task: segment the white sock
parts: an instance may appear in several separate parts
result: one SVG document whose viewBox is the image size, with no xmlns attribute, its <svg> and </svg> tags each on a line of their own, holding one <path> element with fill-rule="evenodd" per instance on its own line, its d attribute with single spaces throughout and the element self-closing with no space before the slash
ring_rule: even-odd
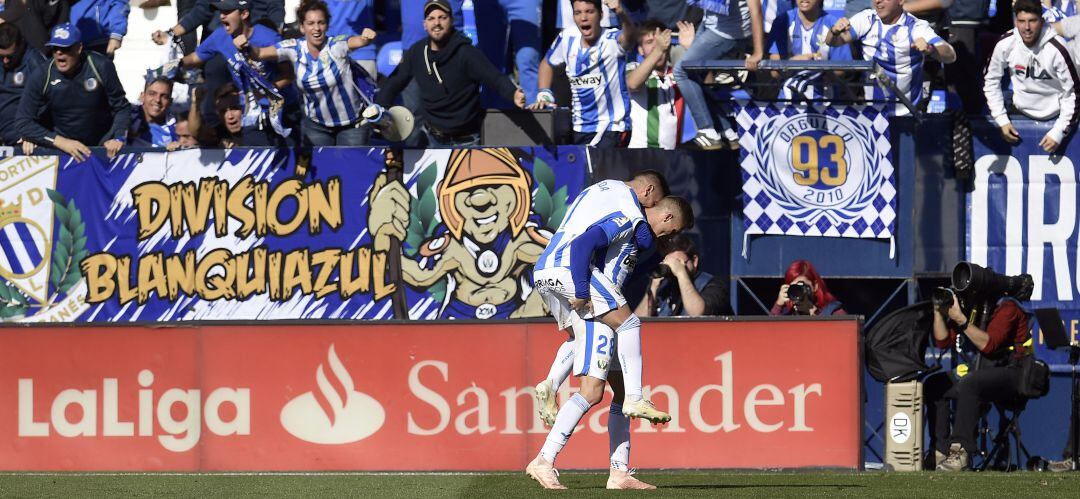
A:
<svg viewBox="0 0 1080 499">
<path fill-rule="evenodd" d="M 570 437 L 580 420 L 589 409 L 590 405 L 579 393 L 575 393 L 560 409 L 557 415 L 555 423 L 548 435 L 540 453 L 545 460 L 554 463 L 556 458 Z"/>
<path fill-rule="evenodd" d="M 631 315 L 616 331 L 618 354 L 623 376 L 623 381 L 626 401 L 636 401 L 642 399 L 642 359 L 640 339 L 640 319 L 635 315 Z"/>
<path fill-rule="evenodd" d="M 703 129 L 699 129 L 699 133 L 703 134 L 708 138 L 712 140 L 716 140 L 720 138 L 720 134 L 713 128 L 707 128 Z"/>
<path fill-rule="evenodd" d="M 558 352 L 550 368 L 548 375 L 546 379 L 552 383 L 553 389 L 556 393 L 570 374 L 573 368 L 574 358 L 574 339 L 569 339 L 559 346 Z"/>
<path fill-rule="evenodd" d="M 630 419 L 622 414 L 622 404 L 611 403 L 608 423 L 610 464 L 611 469 L 623 471 L 628 471 L 628 465 L 630 449 Z"/>
</svg>

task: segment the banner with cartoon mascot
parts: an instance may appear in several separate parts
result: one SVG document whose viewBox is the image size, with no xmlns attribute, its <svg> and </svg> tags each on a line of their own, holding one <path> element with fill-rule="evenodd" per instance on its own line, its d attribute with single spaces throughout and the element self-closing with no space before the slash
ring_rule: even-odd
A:
<svg viewBox="0 0 1080 499">
<path fill-rule="evenodd" d="M 742 170 L 745 235 L 759 234 L 892 239 L 896 215 L 896 188 L 893 170 L 887 117 L 879 106 L 758 103 L 741 107 L 737 115 Z"/>
<path fill-rule="evenodd" d="M 0 320 L 32 322 L 95 322 L 282 319 L 482 319 L 539 316 L 545 312 L 531 287 L 531 267 L 565 214 L 568 203 L 584 188 L 589 168 L 583 147 L 408 151 L 402 161 L 377 148 L 317 149 L 309 157 L 271 150 L 192 151 L 122 155 L 109 163 L 95 156 L 80 164 L 67 157 L 16 157 L 0 161 Z"/>
</svg>

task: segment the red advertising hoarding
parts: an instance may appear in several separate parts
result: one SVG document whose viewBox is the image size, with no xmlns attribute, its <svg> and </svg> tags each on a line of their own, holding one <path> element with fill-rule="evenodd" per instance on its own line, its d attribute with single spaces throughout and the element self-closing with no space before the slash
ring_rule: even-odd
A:
<svg viewBox="0 0 1080 499">
<path fill-rule="evenodd" d="M 547 432 L 536 415 L 531 387 L 544 377 L 562 337 L 549 322 L 308 325 L 199 325 L 180 327 L 12 327 L 0 329 L 0 470 L 61 470 L 216 471 L 239 470 L 518 470 L 536 454 Z M 643 468 L 719 468 L 860 467 L 860 355 L 856 320 L 817 321 L 647 322 L 643 329 L 645 383 L 654 403 L 673 414 L 673 422 L 663 427 L 633 423 L 631 465 Z M 608 398 L 587 414 L 557 463 L 560 468 L 606 468 L 608 461 L 606 426 Z M 570 385 L 562 387 L 563 400 L 572 393 Z"/>
</svg>

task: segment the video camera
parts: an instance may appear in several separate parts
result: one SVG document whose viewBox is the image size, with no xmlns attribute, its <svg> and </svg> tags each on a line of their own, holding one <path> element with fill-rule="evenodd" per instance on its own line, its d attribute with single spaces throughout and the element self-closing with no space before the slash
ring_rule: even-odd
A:
<svg viewBox="0 0 1080 499">
<path fill-rule="evenodd" d="M 1015 276 L 1006 276 L 970 262 L 960 262 L 953 269 L 951 287 L 946 288 L 940 287 L 935 289 L 932 294 L 933 307 L 946 316 L 955 296 L 962 306 L 996 301 L 1004 297 L 1010 297 L 1022 301 L 1029 300 L 1034 289 L 1034 280 L 1028 273 Z"/>
<path fill-rule="evenodd" d="M 1022 301 L 1029 301 L 1035 287 L 1033 279 L 1030 274 L 1023 274 L 1016 276 L 1005 276 L 994 271 L 969 262 L 959 262 L 954 269 L 952 277 L 952 287 L 960 295 L 972 301 L 995 301 L 1003 297 L 1010 297 Z"/>
</svg>

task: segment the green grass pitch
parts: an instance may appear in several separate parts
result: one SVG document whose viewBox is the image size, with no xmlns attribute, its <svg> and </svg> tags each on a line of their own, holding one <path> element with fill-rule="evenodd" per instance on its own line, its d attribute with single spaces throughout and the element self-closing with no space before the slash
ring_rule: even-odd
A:
<svg viewBox="0 0 1080 499">
<path fill-rule="evenodd" d="M 640 472 L 639 477 L 660 487 L 657 491 L 605 491 L 606 473 L 565 472 L 561 478 L 570 491 L 545 491 L 523 474 L 497 473 L 456 474 L 375 474 L 355 473 L 289 474 L 0 474 L 0 497 L 379 497 L 433 498 L 438 497 L 548 497 L 555 495 L 579 497 L 608 497 L 628 494 L 655 497 L 940 497 L 1080 497 L 1080 473 L 1057 474 L 1024 472 L 1008 473 L 943 473 L 823 472 Z"/>
</svg>

